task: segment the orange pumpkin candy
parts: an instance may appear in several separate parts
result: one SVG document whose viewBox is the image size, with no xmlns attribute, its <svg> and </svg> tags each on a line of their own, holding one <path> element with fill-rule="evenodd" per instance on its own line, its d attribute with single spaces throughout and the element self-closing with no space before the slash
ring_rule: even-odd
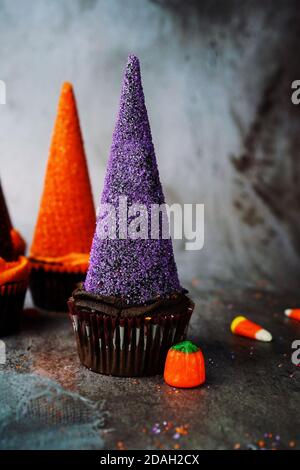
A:
<svg viewBox="0 0 300 470">
<path fill-rule="evenodd" d="M 165 365 L 164 375 L 164 379 L 167 384 L 174 387 L 185 388 L 190 388 L 198 386 L 205 382 L 205 366 L 203 354 L 199 348 L 190 341 L 184 341 L 176 345 L 172 346 L 168 352 Z"/>
</svg>

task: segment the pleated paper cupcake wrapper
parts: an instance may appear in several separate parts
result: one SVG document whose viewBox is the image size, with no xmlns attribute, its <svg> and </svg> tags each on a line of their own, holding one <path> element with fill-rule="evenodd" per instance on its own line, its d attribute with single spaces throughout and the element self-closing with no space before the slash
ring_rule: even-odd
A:
<svg viewBox="0 0 300 470">
<path fill-rule="evenodd" d="M 149 376 L 163 373 L 167 352 L 172 345 L 185 339 L 190 318 L 194 308 L 191 304 L 183 314 L 165 315 L 161 313 L 147 317 L 142 316 L 134 317 L 118 318 L 95 312 L 77 309 L 72 298 L 69 302 L 70 315 L 76 337 L 79 356 L 82 364 L 94 372 L 117 376 Z"/>
<path fill-rule="evenodd" d="M 27 288 L 27 282 L 17 282 L 15 283 L 8 283 L 0 286 L 0 335 L 1 337 L 13 334 L 19 331 L 20 327 L 22 314 L 24 303 L 25 296 Z"/>
<path fill-rule="evenodd" d="M 30 279 L 30 288 L 34 304 L 38 308 L 51 311 L 62 312 L 68 312 L 68 307 L 67 303 L 72 293 L 79 283 L 84 281 L 86 273 L 63 272 L 55 271 L 46 271 L 41 268 L 37 268 L 33 265 L 31 270 Z"/>
</svg>

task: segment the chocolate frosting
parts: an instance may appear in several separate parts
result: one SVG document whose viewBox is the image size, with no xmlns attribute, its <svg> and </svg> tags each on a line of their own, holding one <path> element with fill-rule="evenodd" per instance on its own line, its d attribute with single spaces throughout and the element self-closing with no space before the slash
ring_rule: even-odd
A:
<svg viewBox="0 0 300 470">
<path fill-rule="evenodd" d="M 127 303 L 126 299 L 119 298 L 112 296 L 104 296 L 87 292 L 87 291 L 81 286 L 73 292 L 72 298 L 77 308 L 81 308 L 94 311 L 116 317 L 133 317 L 141 315 L 164 314 L 178 314 L 185 313 L 188 307 L 194 308 L 194 304 L 188 296 L 186 295 L 188 291 L 176 292 L 172 294 L 167 298 L 161 298 L 159 297 L 148 303 L 143 305 L 135 305 Z"/>
</svg>

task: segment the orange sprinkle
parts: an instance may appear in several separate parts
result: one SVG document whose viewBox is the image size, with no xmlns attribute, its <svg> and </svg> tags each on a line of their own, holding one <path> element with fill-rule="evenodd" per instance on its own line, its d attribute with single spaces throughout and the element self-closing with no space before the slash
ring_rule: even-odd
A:
<svg viewBox="0 0 300 470">
<path fill-rule="evenodd" d="M 155 443 L 155 447 L 159 449 L 164 449 L 164 446 L 160 441 L 156 440 Z"/>
<path fill-rule="evenodd" d="M 123 441 L 118 441 L 117 444 L 117 449 L 120 450 L 125 450 L 127 449 Z"/>
<path fill-rule="evenodd" d="M 71 83 L 64 83 L 59 100 L 58 111 L 51 144 L 42 198 L 31 250 L 32 258 L 45 257 L 60 257 L 72 253 L 89 253 L 95 226 L 95 212 L 80 126 L 74 94 Z"/>
<path fill-rule="evenodd" d="M 188 433 L 187 427 L 186 425 L 184 426 L 180 426 L 175 428 L 175 430 L 178 434 L 183 435 L 187 435 Z"/>
</svg>

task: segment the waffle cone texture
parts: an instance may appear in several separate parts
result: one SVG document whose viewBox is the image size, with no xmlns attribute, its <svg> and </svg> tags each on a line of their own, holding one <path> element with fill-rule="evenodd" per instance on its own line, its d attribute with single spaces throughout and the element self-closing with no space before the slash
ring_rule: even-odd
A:
<svg viewBox="0 0 300 470">
<path fill-rule="evenodd" d="M 66 82 L 62 87 L 50 149 L 42 197 L 30 253 L 30 257 L 32 269 L 31 284 L 32 294 L 37 306 L 50 309 L 57 304 L 64 305 L 64 310 L 67 310 L 67 300 L 78 280 L 83 281 L 88 265 L 89 253 L 95 226 L 95 212 L 83 142 L 75 98 L 71 84 Z M 41 303 L 39 299 L 47 296 L 47 301 Z M 60 283 L 65 283 L 65 289 L 58 287 Z M 48 302 L 52 297 L 56 299 L 54 303 Z"/>
<path fill-rule="evenodd" d="M 95 212 L 88 171 L 84 150 L 76 104 L 72 87 L 70 83 L 64 83 L 61 92 L 46 172 L 43 192 L 36 226 L 30 253 L 31 257 L 53 258 L 63 256 L 72 252 L 77 253 L 89 253 L 92 239 L 95 228 Z"/>
</svg>

